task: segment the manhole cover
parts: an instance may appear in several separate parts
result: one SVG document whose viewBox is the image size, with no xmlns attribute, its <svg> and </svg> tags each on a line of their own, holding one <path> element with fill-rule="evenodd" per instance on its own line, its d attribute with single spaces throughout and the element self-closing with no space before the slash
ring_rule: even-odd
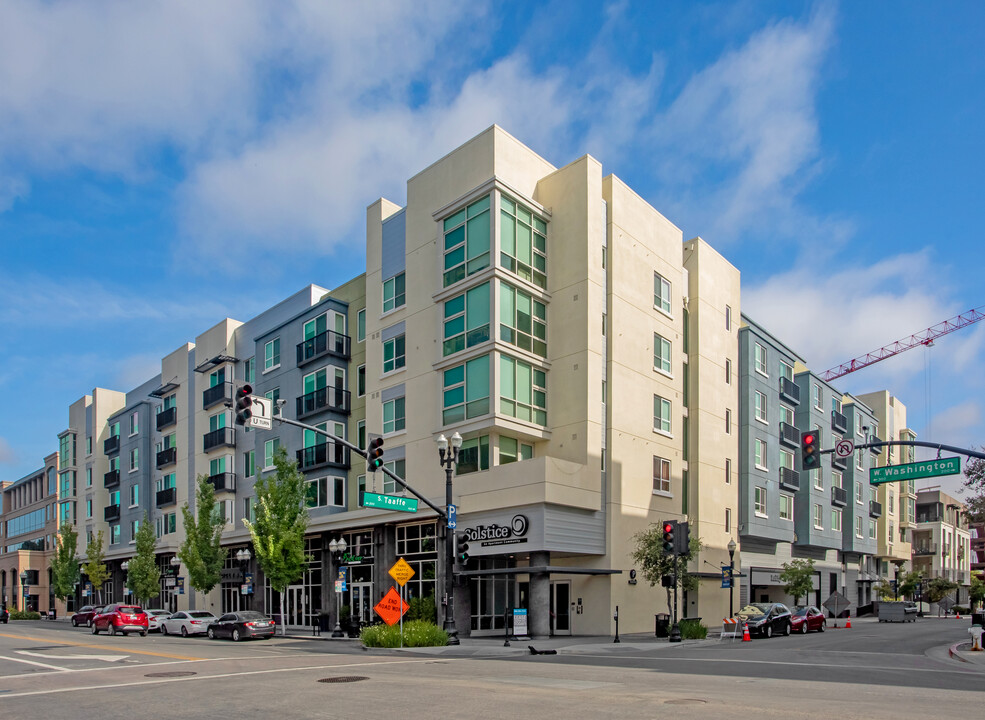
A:
<svg viewBox="0 0 985 720">
<path fill-rule="evenodd" d="M 145 677 L 152 678 L 172 678 L 193 676 L 197 674 L 196 672 L 188 671 L 173 671 L 169 672 L 162 672 L 145 674 Z"/>
<path fill-rule="evenodd" d="M 356 682 L 369 679 L 368 677 L 362 676 L 340 676 L 336 677 L 332 677 L 320 679 L 317 682 L 324 683 L 347 683 Z"/>
<path fill-rule="evenodd" d="M 674 699 L 670 700 L 666 700 L 664 704 L 679 705 L 704 704 L 708 701 L 702 699 Z"/>
</svg>

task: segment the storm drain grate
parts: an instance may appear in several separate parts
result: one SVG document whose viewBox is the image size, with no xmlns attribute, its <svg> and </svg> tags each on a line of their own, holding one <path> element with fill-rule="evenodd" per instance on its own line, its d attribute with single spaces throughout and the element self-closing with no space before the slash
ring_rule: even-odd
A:
<svg viewBox="0 0 985 720">
<path fill-rule="evenodd" d="M 332 677 L 319 679 L 318 682 L 323 683 L 349 683 L 367 680 L 369 677 L 361 676 L 338 676 L 336 677 Z"/>
<path fill-rule="evenodd" d="M 707 701 L 702 699 L 685 698 L 681 699 L 673 699 L 664 701 L 664 704 L 677 705 L 707 704 Z"/>
<path fill-rule="evenodd" d="M 196 672 L 188 671 L 173 671 L 169 672 L 162 672 L 145 674 L 145 677 L 152 678 L 172 678 L 193 676 L 197 674 Z"/>
</svg>

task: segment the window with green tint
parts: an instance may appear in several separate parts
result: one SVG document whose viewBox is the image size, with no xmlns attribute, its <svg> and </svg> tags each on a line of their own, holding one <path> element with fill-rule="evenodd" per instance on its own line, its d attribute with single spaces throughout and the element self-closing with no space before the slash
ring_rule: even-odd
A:
<svg viewBox="0 0 985 720">
<path fill-rule="evenodd" d="M 109 493 L 109 505 L 120 505 L 120 491 L 116 490 Z"/>
<path fill-rule="evenodd" d="M 364 364 L 357 367 L 357 396 L 361 397 L 365 395 L 366 381 L 366 368 Z"/>
<path fill-rule="evenodd" d="M 405 366 L 405 335 L 401 334 L 383 343 L 383 373 L 390 372 Z"/>
<path fill-rule="evenodd" d="M 210 433 L 226 427 L 226 413 L 222 412 L 214 415 L 211 415 L 209 419 L 210 429 Z"/>
<path fill-rule="evenodd" d="M 135 484 L 130 486 L 129 493 L 129 504 L 131 507 L 139 504 L 139 485 Z"/>
<path fill-rule="evenodd" d="M 119 456 L 115 456 L 109 459 L 109 465 L 110 471 L 119 471 Z"/>
<path fill-rule="evenodd" d="M 167 396 L 163 399 L 163 403 L 162 410 L 168 410 L 176 407 L 176 394 L 172 394 Z"/>
<path fill-rule="evenodd" d="M 115 524 L 111 526 L 110 533 L 110 544 L 116 544 L 120 543 L 121 536 L 120 531 L 120 524 Z"/>
<path fill-rule="evenodd" d="M 273 339 L 265 344 L 265 352 L 264 371 L 268 370 L 280 365 L 280 338 Z"/>
<path fill-rule="evenodd" d="M 671 313 L 671 285 L 669 281 L 657 273 L 654 273 L 654 306 L 667 313 Z"/>
<path fill-rule="evenodd" d="M 653 395 L 653 416 L 654 414 L 653 426 L 654 430 L 668 433 L 671 432 L 671 405 L 670 401 L 657 395 Z"/>
<path fill-rule="evenodd" d="M 120 422 L 114 422 L 109 426 L 110 432 L 111 437 L 118 437 L 120 434 Z M 73 462 L 74 465 L 74 459 Z"/>
<path fill-rule="evenodd" d="M 404 459 L 400 459 L 384 463 L 384 467 L 398 477 L 402 479 L 406 479 L 406 463 Z M 395 494 L 402 491 L 401 487 L 387 475 L 383 475 L 383 494 Z"/>
<path fill-rule="evenodd" d="M 255 457 L 255 451 L 251 450 L 245 453 L 245 477 L 252 477 L 256 474 Z"/>
<path fill-rule="evenodd" d="M 671 342 L 654 332 L 654 358 L 653 365 L 655 370 L 659 370 L 666 373 L 671 373 Z"/>
<path fill-rule="evenodd" d="M 308 507 L 338 506 L 344 506 L 344 478 L 334 477 L 324 477 L 307 481 L 306 496 L 306 503 Z"/>
<path fill-rule="evenodd" d="M 280 445 L 279 438 L 273 438 L 273 439 L 265 441 L 264 446 L 264 469 L 273 467 L 273 459 L 276 452 Z"/>
<path fill-rule="evenodd" d="M 312 339 L 328 331 L 327 322 L 327 313 L 324 313 L 304 323 L 303 328 L 303 339 L 307 341 Z"/>
<path fill-rule="evenodd" d="M 223 457 L 215 458 L 210 460 L 210 475 L 217 475 L 226 472 L 227 465 L 226 456 L 221 456 Z"/>
<path fill-rule="evenodd" d="M 168 473 L 158 480 L 156 486 L 158 492 L 175 487 L 175 473 Z"/>
<path fill-rule="evenodd" d="M 516 275 L 541 287 L 546 289 L 546 223 L 535 215 L 528 209 L 503 195 L 501 199 L 500 236 L 500 265 Z"/>
<path fill-rule="evenodd" d="M 457 476 L 489 469 L 489 435 L 464 440 L 460 449 L 456 470 Z"/>
<path fill-rule="evenodd" d="M 399 273 L 399 274 L 383 282 L 383 312 L 385 313 L 402 306 L 405 305 L 405 273 Z"/>
<path fill-rule="evenodd" d="M 73 438 L 72 436 L 67 434 L 59 439 L 59 461 L 61 466 L 64 467 L 75 464 L 75 459 L 71 455 L 72 442 Z"/>
<path fill-rule="evenodd" d="M 365 309 L 360 309 L 357 314 L 357 341 L 361 342 L 365 340 L 366 322 L 366 313 Z"/>
<path fill-rule="evenodd" d="M 304 429 L 303 432 L 303 447 L 308 448 L 328 442 L 328 439 L 323 435 L 312 430 Z M 327 431 L 327 422 L 323 422 L 313 426 L 320 430 Z"/>
<path fill-rule="evenodd" d="M 533 446 L 528 444 L 521 443 L 516 438 L 503 437 L 499 437 L 499 464 L 502 465 L 529 459 L 533 457 Z"/>
<path fill-rule="evenodd" d="M 490 283 L 484 283 L 444 302 L 444 333 L 443 352 L 446 356 L 489 340 L 490 336 Z"/>
<path fill-rule="evenodd" d="M 500 340 L 546 358 L 546 306 L 527 293 L 505 284 L 500 283 Z"/>
<path fill-rule="evenodd" d="M 324 389 L 327 385 L 327 368 L 323 368 L 315 372 L 308 374 L 303 377 L 303 394 L 307 395 L 316 391 Z"/>
<path fill-rule="evenodd" d="M 264 396 L 272 401 L 272 406 L 274 409 L 277 407 L 277 403 L 280 398 L 280 388 L 278 387 L 264 393 Z M 276 410 L 273 411 L 276 413 Z"/>
<path fill-rule="evenodd" d="M 245 381 L 248 383 L 255 383 L 255 357 L 251 357 L 246 360 L 245 365 Z"/>
<path fill-rule="evenodd" d="M 225 382 L 225 369 L 224 367 L 210 373 L 210 387 L 214 387 L 221 384 Z"/>
<path fill-rule="evenodd" d="M 490 373 L 489 356 L 485 355 L 444 371 L 443 376 L 443 424 L 447 425 L 487 414 L 489 410 L 490 384 Z"/>
<path fill-rule="evenodd" d="M 385 434 L 400 431 L 405 429 L 405 397 L 400 397 L 383 403 L 383 433 Z"/>
<path fill-rule="evenodd" d="M 486 196 L 464 209 L 445 219 L 443 225 L 444 249 L 444 266 L 443 283 L 446 287 L 489 266 L 491 229 L 490 196 Z"/>
<path fill-rule="evenodd" d="M 500 412 L 505 415 L 541 425 L 547 425 L 546 400 L 546 373 L 526 363 L 504 355 L 500 357 Z"/>
</svg>

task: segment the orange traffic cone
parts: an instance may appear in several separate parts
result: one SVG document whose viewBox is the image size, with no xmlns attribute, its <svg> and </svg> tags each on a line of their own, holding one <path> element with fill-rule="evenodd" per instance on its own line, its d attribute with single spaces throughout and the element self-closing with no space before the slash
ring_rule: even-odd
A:
<svg viewBox="0 0 985 720">
<path fill-rule="evenodd" d="M 851 629 L 851 625 L 850 616 L 847 620 L 845 627 L 847 629 Z"/>
<path fill-rule="evenodd" d="M 744 624 L 743 627 L 743 635 L 742 642 L 751 642 L 751 638 L 749 630 L 748 625 Z"/>
<path fill-rule="evenodd" d="M 961 618 L 960 613 L 956 613 L 956 619 L 960 620 Z"/>
</svg>

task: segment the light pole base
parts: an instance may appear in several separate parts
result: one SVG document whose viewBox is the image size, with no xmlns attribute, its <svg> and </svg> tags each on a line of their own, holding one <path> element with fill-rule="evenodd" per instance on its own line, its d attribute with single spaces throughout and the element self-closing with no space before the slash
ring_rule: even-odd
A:
<svg viewBox="0 0 985 720">
<path fill-rule="evenodd" d="M 669 642 L 682 642 L 682 637 L 678 622 L 675 622 L 671 630 L 669 637 Z"/>
<path fill-rule="evenodd" d="M 337 622 L 331 636 L 333 638 L 341 638 L 346 637 L 342 630 L 339 622 Z"/>
<path fill-rule="evenodd" d="M 446 644 L 449 646 L 456 646 L 460 645 L 460 641 L 458 637 L 458 632 L 454 622 L 450 620 L 446 620 L 442 628 L 448 636 L 448 640 Z"/>
</svg>

